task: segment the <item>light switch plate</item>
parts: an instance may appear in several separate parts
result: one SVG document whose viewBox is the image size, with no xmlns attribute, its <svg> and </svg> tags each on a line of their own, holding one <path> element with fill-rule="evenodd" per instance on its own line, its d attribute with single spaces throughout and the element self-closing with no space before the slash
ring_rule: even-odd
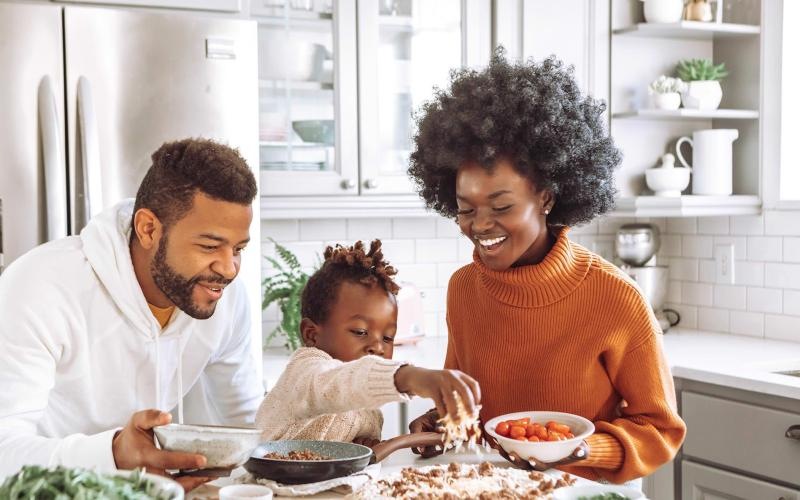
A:
<svg viewBox="0 0 800 500">
<path fill-rule="evenodd" d="M 728 244 L 720 244 L 715 246 L 716 276 L 716 282 L 723 284 L 735 284 L 735 258 L 734 245 L 730 243 Z"/>
</svg>

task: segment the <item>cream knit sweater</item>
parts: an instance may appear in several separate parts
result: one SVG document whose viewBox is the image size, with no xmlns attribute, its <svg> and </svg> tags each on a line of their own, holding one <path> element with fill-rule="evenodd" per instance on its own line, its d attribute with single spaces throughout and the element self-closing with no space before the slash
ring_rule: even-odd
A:
<svg viewBox="0 0 800 500">
<path fill-rule="evenodd" d="M 267 440 L 290 439 L 303 439 L 351 442 L 356 438 L 380 439 L 383 420 L 379 407 L 387 403 L 410 399 L 406 395 L 397 391 L 394 380 L 395 371 L 405 363 L 372 356 L 366 356 L 350 362 L 343 362 L 316 348 L 303 347 L 296 351 L 274 387 L 267 395 L 259 407 L 256 417 L 256 426 L 262 430 L 262 437 Z"/>
</svg>

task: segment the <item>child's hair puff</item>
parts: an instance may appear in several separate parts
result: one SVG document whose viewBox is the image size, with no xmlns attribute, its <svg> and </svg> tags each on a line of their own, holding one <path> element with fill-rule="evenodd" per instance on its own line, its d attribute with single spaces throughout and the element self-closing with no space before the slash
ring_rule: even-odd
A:
<svg viewBox="0 0 800 500">
<path fill-rule="evenodd" d="M 365 244 L 359 240 L 352 247 L 339 244 L 325 248 L 323 265 L 309 279 L 302 293 L 301 311 L 304 318 L 308 318 L 317 323 L 324 323 L 330 312 L 331 305 L 336 301 L 339 286 L 344 282 L 358 283 L 368 287 L 381 286 L 388 294 L 396 295 L 400 288 L 393 278 L 397 272 L 384 258 L 380 240 L 376 239 L 371 242 L 368 252 L 365 248 Z"/>
</svg>

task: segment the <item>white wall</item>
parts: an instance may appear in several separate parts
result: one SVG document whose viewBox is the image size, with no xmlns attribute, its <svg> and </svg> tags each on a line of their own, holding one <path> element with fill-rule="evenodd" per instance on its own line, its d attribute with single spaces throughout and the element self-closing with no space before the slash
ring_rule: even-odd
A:
<svg viewBox="0 0 800 500">
<path fill-rule="evenodd" d="M 740 334 L 800 342 L 800 211 L 768 211 L 762 216 L 656 219 L 636 219 L 655 223 L 662 229 L 662 246 L 657 258 L 660 264 L 670 266 L 670 285 L 667 304 L 681 313 L 683 327 Z M 351 244 L 357 239 L 382 238 L 387 259 L 399 269 L 399 279 L 415 283 L 425 293 L 426 327 L 427 335 L 446 335 L 445 316 L 446 287 L 450 276 L 457 268 L 471 261 L 472 246 L 459 232 L 454 222 L 438 217 L 416 218 L 327 220 L 287 220 L 262 222 L 262 251 L 266 256 L 275 253 L 270 236 L 297 254 L 302 263 L 310 268 L 326 245 L 338 242 Z M 609 259 L 613 259 L 613 239 L 618 226 L 635 220 L 623 218 L 600 218 L 586 226 L 572 229 L 570 234 L 573 239 Z M 736 285 L 715 284 L 714 245 L 732 242 L 735 246 L 735 263 Z M 279 320 L 277 308 L 273 307 L 263 313 L 264 334 L 271 332 Z"/>
</svg>

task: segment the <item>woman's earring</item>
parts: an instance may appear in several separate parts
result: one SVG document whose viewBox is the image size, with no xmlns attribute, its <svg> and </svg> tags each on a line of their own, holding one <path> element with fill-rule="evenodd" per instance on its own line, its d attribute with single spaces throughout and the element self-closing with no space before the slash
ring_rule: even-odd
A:
<svg viewBox="0 0 800 500">
<path fill-rule="evenodd" d="M 548 209 L 545 209 L 544 212 L 545 215 L 549 215 L 550 211 L 549 207 Z"/>
</svg>

